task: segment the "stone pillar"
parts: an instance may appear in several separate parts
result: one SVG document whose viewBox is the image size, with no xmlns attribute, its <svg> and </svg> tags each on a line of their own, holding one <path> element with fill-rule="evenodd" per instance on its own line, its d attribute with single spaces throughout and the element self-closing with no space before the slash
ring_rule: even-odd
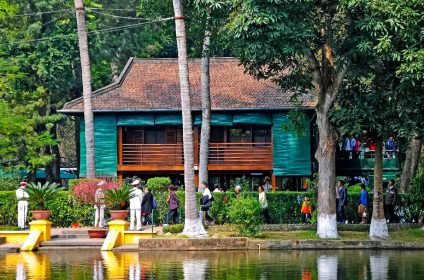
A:
<svg viewBox="0 0 424 280">
<path fill-rule="evenodd" d="M 47 241 L 51 239 L 51 228 L 52 222 L 51 222 L 47 220 L 36 220 L 29 223 L 30 227 L 30 231 L 36 230 L 37 229 L 41 231 L 42 233 L 41 237 L 39 241 Z"/>
</svg>

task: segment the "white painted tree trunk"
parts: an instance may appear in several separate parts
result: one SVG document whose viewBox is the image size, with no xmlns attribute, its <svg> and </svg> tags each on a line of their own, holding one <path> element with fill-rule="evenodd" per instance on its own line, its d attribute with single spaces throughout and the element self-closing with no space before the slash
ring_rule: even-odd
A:
<svg viewBox="0 0 424 280">
<path fill-rule="evenodd" d="M 197 209 L 196 192 L 194 180 L 194 161 L 193 138 L 192 121 L 189 88 L 189 81 L 188 64 L 186 44 L 186 37 L 184 17 L 183 8 L 181 0 L 173 0 L 173 4 L 175 16 L 176 33 L 178 52 L 178 60 L 180 84 L 183 127 L 184 166 L 185 201 L 185 226 L 182 234 L 192 237 L 205 236 L 207 234 L 199 218 Z"/>
<path fill-rule="evenodd" d="M 210 16 L 208 12 L 204 37 L 202 54 L 201 67 L 201 89 L 202 111 L 202 118 L 201 133 L 200 142 L 199 165 L 199 180 L 198 184 L 200 187 L 202 182 L 208 182 L 208 164 L 209 152 L 210 130 L 211 113 L 210 92 L 210 47 L 211 28 L 210 23 Z"/>
<path fill-rule="evenodd" d="M 80 57 L 81 62 L 82 78 L 83 91 L 84 109 L 85 136 L 86 152 L 86 178 L 95 178 L 95 155 L 94 132 L 94 127 L 92 106 L 91 93 L 92 92 L 91 85 L 91 78 L 89 54 L 88 49 L 87 34 L 83 4 L 83 0 L 75 0 L 75 4 L 78 34 Z"/>
<path fill-rule="evenodd" d="M 371 239 L 386 239 L 389 237 L 387 225 L 384 212 L 384 205 L 383 182 L 383 177 L 382 164 L 383 156 L 382 151 L 383 149 L 381 140 L 377 140 L 376 143 L 375 155 L 374 176 L 374 181 L 373 204 L 373 212 L 371 222 L 369 235 Z"/>
<path fill-rule="evenodd" d="M 336 197 L 335 174 L 335 142 L 332 138 L 333 128 L 326 113 L 320 112 L 317 109 L 317 123 L 319 131 L 319 144 L 315 156 L 318 161 L 319 166 L 318 189 L 318 206 L 317 229 L 317 235 L 321 238 L 338 238 L 336 212 Z"/>
</svg>

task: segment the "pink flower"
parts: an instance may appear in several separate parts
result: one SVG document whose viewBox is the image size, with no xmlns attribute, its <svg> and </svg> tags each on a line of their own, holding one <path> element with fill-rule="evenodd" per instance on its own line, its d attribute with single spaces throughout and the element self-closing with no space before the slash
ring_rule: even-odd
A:
<svg viewBox="0 0 424 280">
<path fill-rule="evenodd" d="M 79 184 L 75 185 L 71 191 L 74 198 L 78 200 L 80 202 L 84 204 L 89 204 L 94 205 L 95 203 L 95 193 L 98 188 L 102 188 L 105 192 L 106 190 L 118 188 L 120 184 L 119 182 L 110 182 L 105 180 L 95 179 L 90 180 L 86 179 L 88 180 L 82 180 Z M 102 181 L 105 183 L 100 186 L 97 185 Z"/>
</svg>

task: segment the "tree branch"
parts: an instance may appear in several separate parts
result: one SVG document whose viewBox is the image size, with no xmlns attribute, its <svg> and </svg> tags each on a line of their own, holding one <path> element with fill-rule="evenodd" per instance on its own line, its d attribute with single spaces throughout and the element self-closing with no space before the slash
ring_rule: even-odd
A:
<svg viewBox="0 0 424 280">
<path fill-rule="evenodd" d="M 332 85 L 328 89 L 326 93 L 327 97 L 328 95 L 325 106 L 327 110 L 333 105 L 339 93 L 343 80 L 350 65 L 350 61 L 344 61 L 341 67 L 340 71 L 337 72 L 336 77 Z"/>
<path fill-rule="evenodd" d="M 312 83 L 318 96 L 318 102 L 317 106 L 319 106 L 323 100 L 324 100 L 325 96 L 323 96 L 323 89 L 321 71 L 319 63 L 313 51 L 311 50 L 307 55 L 310 68 L 311 66 L 312 76 Z"/>
</svg>

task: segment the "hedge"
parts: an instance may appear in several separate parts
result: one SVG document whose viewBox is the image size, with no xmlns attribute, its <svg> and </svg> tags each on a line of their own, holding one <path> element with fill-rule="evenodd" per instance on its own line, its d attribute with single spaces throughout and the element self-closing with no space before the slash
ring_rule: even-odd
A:
<svg viewBox="0 0 424 280">
<path fill-rule="evenodd" d="M 52 211 L 52 215 L 50 219 L 56 227 L 69 227 L 73 222 L 77 222 L 82 225 L 89 226 L 93 224 L 94 216 L 94 208 L 90 205 L 82 205 L 73 201 L 68 191 L 62 191 L 58 195 L 47 207 Z M 282 224 L 291 224 L 300 222 L 300 207 L 303 197 L 308 193 L 302 192 L 272 192 L 267 194 L 268 201 L 271 219 L 271 223 Z M 0 225 L 8 225 L 15 226 L 17 223 L 17 201 L 15 195 L 15 191 L 0 191 Z M 214 200 L 210 212 L 217 224 L 229 223 L 228 214 L 229 205 L 234 198 L 234 193 L 228 192 L 226 193 L 212 193 Z M 166 199 L 168 195 L 167 191 L 154 194 L 157 201 L 158 207 L 154 212 L 154 217 L 155 223 L 160 224 L 166 223 L 166 219 L 168 210 Z M 346 207 L 345 213 L 349 221 L 354 221 L 357 217 L 358 193 L 348 193 L 348 207 Z M 180 223 L 184 222 L 184 191 L 175 192 L 180 200 L 180 206 L 179 210 L 180 218 Z M 243 192 L 241 196 L 245 197 L 258 198 L 258 192 Z M 408 202 L 408 196 L 404 194 L 400 195 L 402 203 Z M 197 193 L 198 202 L 202 193 Z M 370 201 L 372 205 L 372 195 L 370 195 Z M 29 221 L 33 218 L 29 214 Z M 371 204 L 369 210 L 373 209 Z"/>
</svg>

